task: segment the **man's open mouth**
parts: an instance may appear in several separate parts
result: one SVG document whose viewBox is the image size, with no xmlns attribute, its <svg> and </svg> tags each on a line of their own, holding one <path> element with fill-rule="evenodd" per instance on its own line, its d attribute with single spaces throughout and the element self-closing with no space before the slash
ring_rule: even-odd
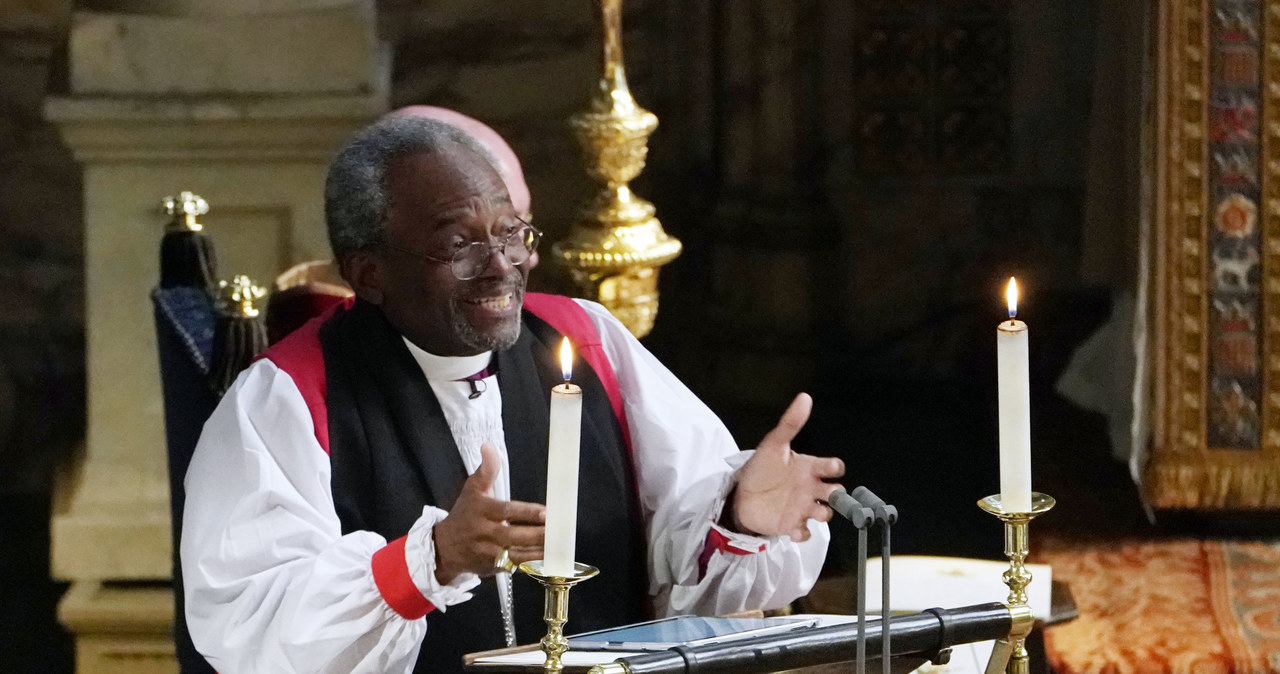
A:
<svg viewBox="0 0 1280 674">
<path fill-rule="evenodd" d="M 493 312 L 500 312 L 511 306 L 513 302 L 513 293 L 506 293 L 501 295 L 488 297 L 470 298 L 463 300 L 465 304 L 477 307 L 483 310 Z"/>
</svg>

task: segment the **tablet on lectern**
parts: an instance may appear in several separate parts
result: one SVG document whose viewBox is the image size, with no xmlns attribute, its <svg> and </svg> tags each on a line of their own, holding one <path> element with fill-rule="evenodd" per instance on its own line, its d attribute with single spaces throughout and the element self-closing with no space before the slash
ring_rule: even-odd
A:
<svg viewBox="0 0 1280 674">
<path fill-rule="evenodd" d="M 814 626 L 817 621 L 812 618 L 792 618 L 788 617 L 762 618 L 699 617 L 685 615 L 581 634 L 568 636 L 570 648 L 580 650 L 637 651 L 663 650 L 679 645 L 695 645 L 722 642 L 789 631 Z"/>
</svg>

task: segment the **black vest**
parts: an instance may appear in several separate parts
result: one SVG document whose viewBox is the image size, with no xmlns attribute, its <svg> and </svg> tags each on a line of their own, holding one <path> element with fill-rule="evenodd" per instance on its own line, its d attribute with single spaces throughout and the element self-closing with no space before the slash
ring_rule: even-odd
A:
<svg viewBox="0 0 1280 674">
<path fill-rule="evenodd" d="M 427 504 L 450 510 L 468 474 L 434 393 L 400 336 L 377 308 L 358 300 L 350 310 L 339 313 L 319 330 L 325 362 L 333 496 L 344 534 L 360 530 L 375 531 L 390 541 L 407 534 Z M 576 587 L 571 594 L 568 635 L 643 620 L 647 598 L 645 544 L 633 469 L 618 424 L 598 376 L 580 359 L 574 366 L 574 382 L 584 389 L 576 560 L 599 567 L 601 575 Z M 526 310 L 518 343 L 498 354 L 498 378 L 513 500 L 545 503 L 550 388 L 562 380 L 556 356 L 562 335 Z M 469 601 L 428 614 L 428 630 L 414 672 L 462 672 L 462 654 L 505 646 L 496 582 L 491 578 L 482 581 Z M 542 586 L 518 573 L 514 579 L 514 615 L 518 644 L 534 643 L 545 633 Z"/>
</svg>

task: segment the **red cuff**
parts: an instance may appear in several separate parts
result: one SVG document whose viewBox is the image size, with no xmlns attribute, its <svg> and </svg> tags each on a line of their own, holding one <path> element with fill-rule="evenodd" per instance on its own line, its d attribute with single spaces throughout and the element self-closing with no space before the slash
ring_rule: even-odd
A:
<svg viewBox="0 0 1280 674">
<path fill-rule="evenodd" d="M 388 605 L 399 615 L 408 620 L 415 620 L 424 616 L 434 610 L 435 606 L 421 594 L 409 573 L 405 556 L 406 537 L 401 537 L 389 543 L 379 551 L 375 552 L 372 558 L 372 571 L 375 583 L 380 593 Z"/>
<path fill-rule="evenodd" d="M 704 543 L 704 547 L 698 559 L 699 575 L 700 579 L 705 576 L 707 566 L 712 555 L 716 551 L 738 555 L 749 555 L 764 551 L 766 546 L 762 543 L 756 551 L 747 550 L 733 544 L 730 538 L 719 531 L 715 527 L 711 527 Z"/>
</svg>

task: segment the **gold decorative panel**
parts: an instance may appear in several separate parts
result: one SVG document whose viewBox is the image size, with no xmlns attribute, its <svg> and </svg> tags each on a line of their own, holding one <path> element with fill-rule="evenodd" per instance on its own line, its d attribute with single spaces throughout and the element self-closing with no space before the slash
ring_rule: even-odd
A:
<svg viewBox="0 0 1280 674">
<path fill-rule="evenodd" d="M 1163 3 L 1155 32 L 1155 137 L 1154 304 L 1155 408 L 1151 456 L 1144 475 L 1145 496 L 1152 507 L 1163 509 L 1247 510 L 1280 508 L 1280 352 L 1280 74 L 1280 0 L 1175 0 Z"/>
</svg>

